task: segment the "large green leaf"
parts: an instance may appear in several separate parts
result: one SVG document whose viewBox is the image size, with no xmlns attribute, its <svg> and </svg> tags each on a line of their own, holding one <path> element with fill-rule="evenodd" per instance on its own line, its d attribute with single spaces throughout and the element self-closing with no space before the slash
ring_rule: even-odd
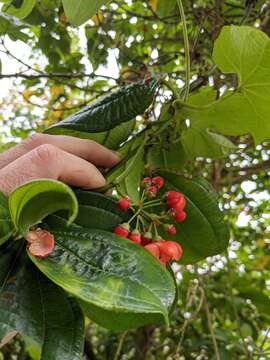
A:
<svg viewBox="0 0 270 360">
<path fill-rule="evenodd" d="M 221 70 L 225 73 L 237 73 L 239 80 L 239 88 L 235 91 L 228 91 L 218 100 L 210 104 L 193 108 L 183 107 L 180 114 L 191 120 L 191 127 L 202 128 L 211 128 L 228 135 L 239 135 L 250 133 L 254 138 L 257 144 L 270 137 L 270 124 L 269 111 L 270 89 L 270 40 L 266 34 L 254 28 L 245 26 L 224 26 L 219 37 L 215 43 L 213 55 L 214 60 Z"/>
<path fill-rule="evenodd" d="M 48 132 L 60 135 L 60 134 L 72 136 L 77 137 L 84 139 L 90 139 L 95 141 L 110 149 L 114 150 L 118 150 L 119 146 L 126 141 L 132 132 L 134 128 L 136 121 L 132 120 L 118 125 L 110 130 L 103 132 L 98 132 L 94 133 L 84 132 L 77 131 L 65 128 L 55 128 L 48 130 Z"/>
<path fill-rule="evenodd" d="M 80 309 L 76 302 L 67 296 L 64 291 L 49 280 L 41 273 L 36 269 L 26 256 L 13 258 L 13 264 L 9 259 L 14 250 L 10 249 L 8 253 L 1 254 L 1 265 L 6 258 L 6 268 L 1 267 L 1 276 L 5 271 L 4 281 L 1 280 L 0 303 L 0 312 L 1 316 L 0 325 L 0 339 L 13 331 L 17 331 L 23 335 L 30 337 L 41 349 L 41 360 L 70 360 L 81 359 L 84 340 L 84 323 L 82 314 Z"/>
<path fill-rule="evenodd" d="M 159 323 L 163 321 L 168 321 L 168 311 L 172 304 L 175 296 L 175 286 L 171 275 L 156 259 L 141 247 L 124 238 L 120 238 L 112 233 L 100 230 L 94 230 L 82 228 L 65 228 L 61 225 L 49 229 L 54 235 L 56 244 L 54 252 L 48 257 L 42 260 L 29 254 L 32 260 L 44 274 L 60 286 L 83 301 L 108 312 L 122 313 L 138 315 L 138 318 L 144 319 L 144 323 Z M 131 316 L 130 320 L 135 318 Z"/>
<path fill-rule="evenodd" d="M 8 200 L 3 193 L 0 192 L 0 245 L 4 243 L 5 241 L 9 239 L 12 234 L 14 230 L 14 227 L 11 220 L 10 215 L 8 203 Z"/>
<path fill-rule="evenodd" d="M 138 115 L 143 113 L 152 103 L 157 86 L 159 82 L 154 78 L 149 79 L 149 80 L 124 87 L 106 96 L 101 98 L 95 102 L 64 120 L 52 126 L 46 130 L 47 133 L 56 134 L 60 131 L 62 133 L 64 129 L 90 133 L 103 132 L 111 129 L 122 123 L 126 122 L 133 119 Z"/>
<path fill-rule="evenodd" d="M 187 217 L 183 223 L 176 223 L 177 233 L 172 239 L 179 242 L 183 246 L 184 254 L 181 263 L 188 264 L 194 263 L 209 256 L 221 253 L 225 250 L 228 245 L 229 235 L 227 226 L 223 219 L 223 214 L 219 209 L 216 194 L 204 185 L 204 181 L 191 180 L 173 173 L 162 171 L 158 173 L 166 180 L 165 190 L 174 189 L 183 193 L 187 200 L 187 205 L 186 209 Z"/>
<path fill-rule="evenodd" d="M 101 6 L 106 4 L 110 2 L 110 0 L 80 0 L 76 1 L 72 0 L 62 0 L 66 16 L 67 16 L 72 25 L 77 26 L 78 26 L 82 24 L 88 20 L 96 14 Z"/>
<path fill-rule="evenodd" d="M 69 212 L 69 221 L 70 223 L 76 218 L 78 210 L 78 204 L 75 195 L 71 189 L 63 183 L 58 181 L 52 180 L 41 179 L 29 182 L 16 189 L 10 196 L 9 201 L 9 206 L 11 217 L 16 229 L 20 234 L 25 235 L 29 229 L 29 227 L 38 223 L 46 216 L 59 210 L 65 210 Z"/>
<path fill-rule="evenodd" d="M 191 127 L 188 127 L 183 130 L 181 136 L 181 140 L 184 148 L 187 154 L 192 157 L 198 157 L 213 158 L 215 159 L 225 157 L 236 149 L 235 145 L 227 138 L 219 134 L 213 132 L 209 129 L 202 128 L 193 122 Z M 217 93 L 215 89 L 211 87 L 202 87 L 197 94 L 193 95 L 189 98 L 189 104 L 198 105 L 198 106 L 207 104 L 212 103 L 216 100 Z"/>
<path fill-rule="evenodd" d="M 24 19 L 25 18 L 30 14 L 34 7 L 37 1 L 38 0 L 23 0 L 20 6 L 18 7 L 13 4 L 14 3 L 16 3 L 12 0 L 11 0 L 6 4 L 5 4 L 2 10 L 8 14 L 18 18 L 20 19 Z"/>
</svg>

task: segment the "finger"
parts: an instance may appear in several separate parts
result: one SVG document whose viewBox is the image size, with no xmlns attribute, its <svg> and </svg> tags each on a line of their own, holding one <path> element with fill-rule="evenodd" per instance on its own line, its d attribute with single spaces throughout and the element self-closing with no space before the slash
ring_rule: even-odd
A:
<svg viewBox="0 0 270 360">
<path fill-rule="evenodd" d="M 11 162 L 22 156 L 26 153 L 43 144 L 51 144 L 65 151 L 99 166 L 106 168 L 110 168 L 117 164 L 120 159 L 117 154 L 92 140 L 82 139 L 69 136 L 59 135 L 52 135 L 35 133 L 21 143 L 2 154 L 0 154 L 0 168 L 2 168 Z"/>
<path fill-rule="evenodd" d="M 105 179 L 96 167 L 87 161 L 64 151 L 52 145 L 45 144 L 38 147 L 22 156 L 0 170 L 0 189 L 7 195 L 8 195 L 19 186 L 31 180 L 42 178 L 60 180 L 70 185 L 86 189 L 92 189 L 104 186 L 106 183 Z"/>
</svg>

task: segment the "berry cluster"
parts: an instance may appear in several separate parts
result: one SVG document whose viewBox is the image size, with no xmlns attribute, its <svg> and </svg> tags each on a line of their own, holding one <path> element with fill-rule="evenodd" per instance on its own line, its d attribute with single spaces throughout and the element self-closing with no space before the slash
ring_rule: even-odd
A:
<svg viewBox="0 0 270 360">
<path fill-rule="evenodd" d="M 166 192 L 164 196 L 159 197 L 159 190 L 164 187 L 165 182 L 162 177 L 158 176 L 153 178 L 149 177 L 144 178 L 141 184 L 141 196 L 139 204 L 134 207 L 128 198 L 122 197 L 118 202 L 118 207 L 124 211 L 133 210 L 133 215 L 127 223 L 120 224 L 114 228 L 114 233 L 144 247 L 149 252 L 160 261 L 160 263 L 165 265 L 172 260 L 180 260 L 183 254 L 182 248 L 177 242 L 164 240 L 159 234 L 158 228 L 162 226 L 169 236 L 175 236 L 177 233 L 176 227 L 167 221 L 176 222 L 183 222 L 186 218 L 186 214 L 184 210 L 186 206 L 186 199 L 182 193 L 172 190 Z M 151 212 L 154 207 L 158 207 L 159 214 Z"/>
</svg>

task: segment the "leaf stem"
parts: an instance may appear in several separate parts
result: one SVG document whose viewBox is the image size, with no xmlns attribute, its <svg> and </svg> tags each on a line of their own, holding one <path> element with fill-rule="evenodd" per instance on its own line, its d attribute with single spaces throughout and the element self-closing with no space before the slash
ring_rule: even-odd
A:
<svg viewBox="0 0 270 360">
<path fill-rule="evenodd" d="M 150 204 L 143 207 L 143 209 L 146 209 L 150 207 L 154 207 L 162 205 L 162 202 L 160 202 L 158 203 Z"/>
<path fill-rule="evenodd" d="M 121 354 L 123 346 L 124 341 L 127 334 L 127 331 L 125 332 L 122 334 L 121 334 L 118 345 L 114 358 L 114 360 L 118 360 Z"/>
<path fill-rule="evenodd" d="M 188 35 L 186 19 L 183 5 L 182 0 L 177 0 L 177 4 L 179 8 L 181 20 L 182 22 L 183 31 L 183 35 L 185 51 L 186 71 L 185 80 L 185 84 L 183 96 L 183 99 L 186 103 L 189 94 L 190 86 L 190 62 L 191 64 L 190 55 L 190 49 Z"/>
<path fill-rule="evenodd" d="M 135 214 L 128 220 L 127 224 L 130 224 L 136 217 L 136 216 L 140 214 L 141 210 L 141 208 L 139 208 Z"/>
</svg>

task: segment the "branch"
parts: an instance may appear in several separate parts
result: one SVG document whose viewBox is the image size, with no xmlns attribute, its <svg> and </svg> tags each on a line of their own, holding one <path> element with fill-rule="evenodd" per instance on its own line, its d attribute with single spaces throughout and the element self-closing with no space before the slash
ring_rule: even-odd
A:
<svg viewBox="0 0 270 360">
<path fill-rule="evenodd" d="M 92 73 L 89 74 L 85 73 L 47 73 L 30 74 L 18 73 L 15 73 L 11 74 L 0 74 L 0 79 L 7 78 L 20 78 L 32 80 L 32 79 L 45 78 L 53 79 L 54 78 L 65 78 L 72 79 L 91 78 L 93 79 L 99 77 L 116 81 L 119 81 L 116 78 L 109 76 Z"/>
</svg>

